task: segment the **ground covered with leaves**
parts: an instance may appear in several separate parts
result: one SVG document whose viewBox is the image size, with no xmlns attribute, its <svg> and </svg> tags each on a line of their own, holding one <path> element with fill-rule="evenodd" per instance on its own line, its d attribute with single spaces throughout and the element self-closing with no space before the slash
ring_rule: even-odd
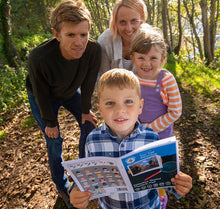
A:
<svg viewBox="0 0 220 209">
<path fill-rule="evenodd" d="M 8 114 L 1 114 L 4 121 L 0 128 L 2 135 L 0 141 L 0 208 L 5 209 L 48 209 L 52 209 L 66 208 L 63 201 L 59 198 L 54 184 L 51 178 L 48 163 L 45 141 L 42 134 L 33 118 L 28 105 L 23 105 L 15 111 Z M 183 102 L 183 113 L 181 117 L 175 124 L 175 135 L 179 141 L 180 159 L 180 167 L 182 171 L 192 176 L 193 180 L 193 187 L 190 193 L 184 198 L 177 200 L 173 195 L 169 195 L 168 209 L 199 209 L 203 208 L 214 209 L 220 208 L 220 164 L 219 166 L 220 158 L 220 118 L 219 109 L 220 111 L 219 98 L 220 92 L 215 92 L 215 97 L 211 99 L 202 96 L 196 93 L 192 89 L 179 85 Z M 76 159 L 78 154 L 78 147 L 79 129 L 72 115 L 63 109 L 60 109 L 59 118 L 62 134 L 65 139 L 63 145 L 63 156 L 64 160 Z M 93 209 L 97 209 L 97 201 L 92 201 L 88 208 Z M 95 113 L 98 110 L 94 109 Z"/>
</svg>

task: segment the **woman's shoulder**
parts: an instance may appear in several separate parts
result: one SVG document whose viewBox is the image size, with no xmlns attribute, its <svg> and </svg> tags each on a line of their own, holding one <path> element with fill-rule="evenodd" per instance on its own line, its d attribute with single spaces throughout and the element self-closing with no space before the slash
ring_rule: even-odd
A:
<svg viewBox="0 0 220 209">
<path fill-rule="evenodd" d="M 105 42 L 103 43 L 108 42 L 113 40 L 113 36 L 109 28 L 105 30 L 98 38 L 98 42 L 100 43 Z"/>
</svg>

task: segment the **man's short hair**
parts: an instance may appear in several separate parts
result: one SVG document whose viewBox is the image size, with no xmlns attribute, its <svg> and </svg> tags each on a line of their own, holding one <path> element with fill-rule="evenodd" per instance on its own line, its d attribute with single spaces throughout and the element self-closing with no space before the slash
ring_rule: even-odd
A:
<svg viewBox="0 0 220 209">
<path fill-rule="evenodd" d="M 58 32 L 60 32 L 62 25 L 63 22 L 71 22 L 75 24 L 77 24 L 83 21 L 88 21 L 89 26 L 91 27 L 91 15 L 90 13 L 83 2 L 81 1 L 68 0 L 58 4 L 52 11 L 50 20 L 52 28 L 53 28 Z"/>
</svg>

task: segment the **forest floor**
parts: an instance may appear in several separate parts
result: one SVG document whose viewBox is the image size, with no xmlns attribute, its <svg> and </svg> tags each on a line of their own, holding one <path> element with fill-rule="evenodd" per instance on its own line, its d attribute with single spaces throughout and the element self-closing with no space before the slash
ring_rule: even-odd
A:
<svg viewBox="0 0 220 209">
<path fill-rule="evenodd" d="M 4 121 L 0 128 L 0 131 L 5 133 L 0 140 L 0 209 L 7 209 L 66 209 L 63 200 L 59 198 L 54 184 L 51 178 L 48 163 L 45 140 L 35 121 L 32 125 L 28 125 L 28 121 L 33 121 L 31 112 L 28 105 L 23 105 L 11 114 L 1 114 Z M 206 209 L 220 209 L 220 153 L 220 120 L 219 91 L 215 92 L 216 96 L 214 99 L 208 99 L 203 97 L 199 94 L 192 93 L 192 89 L 179 85 L 183 102 L 183 113 L 181 117 L 175 124 L 174 133 L 179 141 L 180 159 L 180 167 L 182 171 L 192 176 L 193 180 L 193 188 L 184 198 L 177 200 L 173 195 L 169 195 L 168 209 Z M 76 159 L 78 154 L 78 147 L 79 129 L 75 120 L 69 112 L 60 108 L 59 117 L 62 135 L 65 139 L 63 145 L 63 160 Z M 87 208 L 92 209 L 97 209 L 97 203 L 94 199 Z M 93 109 L 97 114 L 97 109 Z"/>
</svg>

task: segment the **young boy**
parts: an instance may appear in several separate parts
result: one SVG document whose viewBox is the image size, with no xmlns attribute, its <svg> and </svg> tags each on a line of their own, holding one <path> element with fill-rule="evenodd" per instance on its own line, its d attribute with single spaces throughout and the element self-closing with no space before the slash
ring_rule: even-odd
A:
<svg viewBox="0 0 220 209">
<path fill-rule="evenodd" d="M 141 97 L 140 86 L 138 78 L 130 71 L 123 69 L 113 69 L 103 74 L 100 79 L 98 85 L 98 108 L 100 113 L 104 120 L 103 124 L 91 132 L 87 138 L 86 145 L 86 157 L 98 156 L 119 157 L 139 147 L 159 139 L 158 133 L 149 128 L 145 127 L 138 122 L 138 115 L 141 114 L 144 100 Z M 150 190 L 146 190 L 141 192 L 117 194 L 99 198 L 98 204 L 100 209 L 111 209 L 134 208 L 144 209 L 151 208 L 155 209 L 160 208 L 160 201 L 157 188 Z M 188 193 L 192 187 L 192 178 L 181 172 L 172 179 L 175 184 L 174 189 L 170 188 L 169 191 L 175 194 L 178 198 Z M 80 209 L 85 209 L 88 205 L 88 201 L 92 194 L 88 192 L 82 192 L 75 186 L 70 193 L 70 202 L 76 207 Z"/>
</svg>

